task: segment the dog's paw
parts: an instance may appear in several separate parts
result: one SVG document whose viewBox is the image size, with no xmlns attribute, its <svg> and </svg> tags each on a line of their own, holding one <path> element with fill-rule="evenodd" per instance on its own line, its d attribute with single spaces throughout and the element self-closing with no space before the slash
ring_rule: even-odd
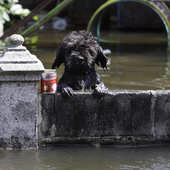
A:
<svg viewBox="0 0 170 170">
<path fill-rule="evenodd" d="M 92 95 L 94 95 L 96 97 L 103 97 L 106 92 L 106 90 L 105 89 L 95 88 L 92 93 Z"/>
<path fill-rule="evenodd" d="M 66 87 L 62 89 L 62 95 L 68 97 L 70 97 L 74 95 L 74 93 L 73 89 L 69 87 Z"/>
</svg>

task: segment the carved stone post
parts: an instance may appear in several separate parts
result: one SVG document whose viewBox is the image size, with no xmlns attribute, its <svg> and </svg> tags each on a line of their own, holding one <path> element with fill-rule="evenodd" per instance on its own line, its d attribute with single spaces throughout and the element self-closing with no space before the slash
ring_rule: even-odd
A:
<svg viewBox="0 0 170 170">
<path fill-rule="evenodd" d="M 34 55 L 33 55 L 23 46 L 24 38 L 17 34 L 13 34 L 9 39 L 11 46 L 6 49 L 0 58 L 0 148 L 35 148 L 38 146 L 37 131 L 37 122 L 36 124 L 37 119 L 38 103 L 37 91 L 38 83 L 41 77 L 42 72 L 44 71 L 44 67 L 38 58 Z"/>
</svg>

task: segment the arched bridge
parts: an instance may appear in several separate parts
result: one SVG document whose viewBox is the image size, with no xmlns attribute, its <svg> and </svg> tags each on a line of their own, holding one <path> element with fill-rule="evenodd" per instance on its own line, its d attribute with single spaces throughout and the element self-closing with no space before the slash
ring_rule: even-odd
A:
<svg viewBox="0 0 170 170">
<path fill-rule="evenodd" d="M 170 10 L 167 6 L 163 1 L 149 0 L 108 0 L 108 1 L 98 8 L 91 18 L 89 22 L 87 30 L 93 33 L 98 39 L 100 42 L 100 32 L 101 20 L 104 13 L 110 6 L 116 4 L 114 3 L 125 2 L 137 2 L 145 5 L 149 7 L 157 13 L 161 19 L 165 26 L 168 38 L 168 46 L 170 46 Z M 105 41 L 107 41 L 106 39 Z"/>
</svg>

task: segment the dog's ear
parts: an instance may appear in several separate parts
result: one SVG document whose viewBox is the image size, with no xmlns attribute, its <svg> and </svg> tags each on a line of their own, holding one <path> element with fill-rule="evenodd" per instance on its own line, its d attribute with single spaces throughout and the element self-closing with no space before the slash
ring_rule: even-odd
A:
<svg viewBox="0 0 170 170">
<path fill-rule="evenodd" d="M 103 52 L 101 47 L 99 46 L 97 53 L 97 56 L 95 60 L 95 63 L 100 66 L 105 70 L 107 70 L 107 63 L 108 59 L 107 58 Z"/>
<path fill-rule="evenodd" d="M 61 45 L 62 46 L 58 47 L 57 51 L 56 58 L 52 66 L 52 69 L 55 69 L 57 67 L 58 68 L 63 62 L 64 64 L 64 59 L 63 46 Z"/>
</svg>

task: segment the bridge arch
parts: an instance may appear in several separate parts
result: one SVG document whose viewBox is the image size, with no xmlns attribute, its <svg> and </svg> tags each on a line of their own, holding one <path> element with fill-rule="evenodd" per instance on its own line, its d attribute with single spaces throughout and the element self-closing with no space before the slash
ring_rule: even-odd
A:
<svg viewBox="0 0 170 170">
<path fill-rule="evenodd" d="M 91 18 L 88 24 L 87 31 L 89 31 L 93 33 L 98 39 L 99 41 L 100 39 L 100 30 L 101 20 L 105 10 L 107 10 L 108 7 L 115 4 L 115 3 L 122 2 L 137 2 L 145 5 L 149 7 L 157 13 L 161 19 L 165 26 L 168 38 L 168 45 L 170 48 L 170 11 L 169 9 L 164 2 L 153 1 L 145 0 L 108 0 L 108 1 L 103 4 L 103 5 L 98 8 Z"/>
</svg>

